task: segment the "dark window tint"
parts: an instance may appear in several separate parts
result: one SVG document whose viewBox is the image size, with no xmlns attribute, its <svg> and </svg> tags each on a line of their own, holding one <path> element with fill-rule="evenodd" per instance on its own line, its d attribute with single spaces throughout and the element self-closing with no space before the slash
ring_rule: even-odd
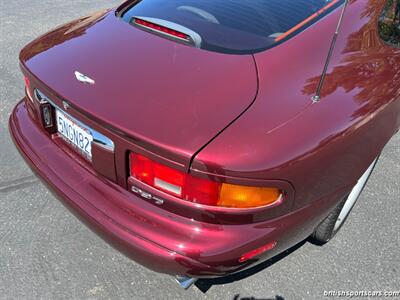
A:
<svg viewBox="0 0 400 300">
<path fill-rule="evenodd" d="M 386 4 L 383 12 L 379 20 L 379 33 L 382 39 L 389 44 L 395 46 L 400 47 L 400 0 L 388 0 Z"/>
<path fill-rule="evenodd" d="M 228 53 L 253 53 L 266 49 L 284 41 L 318 20 L 341 4 L 343 0 L 144 0 L 129 2 L 120 9 L 119 14 L 125 21 L 134 24 L 134 17 L 141 17 L 161 21 L 158 25 L 167 24 L 176 24 L 188 29 L 201 37 L 201 48 L 213 51 Z M 170 23 L 161 23 L 165 21 Z"/>
</svg>

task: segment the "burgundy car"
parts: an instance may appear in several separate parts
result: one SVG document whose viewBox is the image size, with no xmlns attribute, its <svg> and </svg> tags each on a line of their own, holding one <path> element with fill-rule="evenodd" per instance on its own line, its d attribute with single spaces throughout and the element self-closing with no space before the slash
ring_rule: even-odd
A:
<svg viewBox="0 0 400 300">
<path fill-rule="evenodd" d="M 30 166 L 72 211 L 109 242 L 134 260 L 156 271 L 175 275 L 186 288 L 198 278 L 215 278 L 241 271 L 273 257 L 311 236 L 319 244 L 328 242 L 342 226 L 366 183 L 383 148 L 400 127 L 400 0 L 294 0 L 290 1 L 192 0 L 133 0 L 124 2 L 119 8 L 96 13 L 59 27 L 29 44 L 20 54 L 20 62 L 26 85 L 26 96 L 15 108 L 10 118 L 9 128 L 15 144 Z"/>
</svg>

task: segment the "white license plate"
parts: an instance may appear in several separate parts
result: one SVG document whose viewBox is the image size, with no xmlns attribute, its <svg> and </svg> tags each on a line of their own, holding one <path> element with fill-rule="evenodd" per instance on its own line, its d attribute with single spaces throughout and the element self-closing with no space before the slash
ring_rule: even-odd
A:
<svg viewBox="0 0 400 300">
<path fill-rule="evenodd" d="M 68 142 L 74 146 L 79 152 L 86 157 L 91 160 L 92 156 L 91 147 L 93 140 L 93 136 L 90 129 L 84 125 L 58 109 L 56 109 L 56 116 L 58 133 Z"/>
</svg>

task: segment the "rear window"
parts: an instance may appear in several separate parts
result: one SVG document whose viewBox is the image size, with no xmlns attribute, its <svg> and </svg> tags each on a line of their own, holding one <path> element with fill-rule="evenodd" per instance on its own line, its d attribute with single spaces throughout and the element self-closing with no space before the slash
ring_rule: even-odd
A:
<svg viewBox="0 0 400 300">
<path fill-rule="evenodd" d="M 168 32 L 168 28 L 179 32 L 183 31 L 196 37 L 200 37 L 201 43 L 196 46 L 204 49 L 219 52 L 241 54 L 253 53 L 261 51 L 283 42 L 317 21 L 340 5 L 345 1 L 339 0 L 200 0 L 142 0 L 140 1 L 129 1 L 120 8 L 118 14 L 124 21 L 136 25 L 134 20 L 138 20 L 145 25 L 150 25 L 147 21 L 151 20 L 152 32 L 159 25 L 163 25 L 164 32 Z M 144 23 L 140 18 L 145 19 Z"/>
</svg>

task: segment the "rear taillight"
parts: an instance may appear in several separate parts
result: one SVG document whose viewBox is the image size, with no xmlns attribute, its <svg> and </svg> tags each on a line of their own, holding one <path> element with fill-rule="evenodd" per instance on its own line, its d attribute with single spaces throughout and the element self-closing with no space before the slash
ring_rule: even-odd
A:
<svg viewBox="0 0 400 300">
<path fill-rule="evenodd" d="M 162 191 L 178 198 L 198 204 L 234 208 L 252 208 L 270 205 L 279 202 L 282 198 L 282 191 L 276 188 L 270 187 L 256 187 L 235 185 L 217 182 L 196 177 L 190 174 L 176 170 L 158 163 L 144 156 L 134 153 L 130 153 L 130 176 L 158 190 Z"/>
<path fill-rule="evenodd" d="M 253 250 L 249 252 L 244 254 L 240 257 L 239 262 L 242 263 L 255 258 L 268 251 L 272 250 L 276 247 L 277 243 L 276 241 L 273 241 L 259 248 Z"/>
<path fill-rule="evenodd" d="M 26 93 L 30 101 L 33 102 L 32 93 L 31 85 L 30 82 L 29 78 L 25 76 L 24 79 L 25 83 L 25 87 Z"/>
<path fill-rule="evenodd" d="M 137 25 L 143 28 L 151 30 L 162 34 L 168 35 L 172 37 L 177 38 L 186 42 L 190 42 L 190 36 L 184 33 L 158 24 L 141 19 L 137 18 L 133 18 L 132 22 L 136 25 Z"/>
</svg>

